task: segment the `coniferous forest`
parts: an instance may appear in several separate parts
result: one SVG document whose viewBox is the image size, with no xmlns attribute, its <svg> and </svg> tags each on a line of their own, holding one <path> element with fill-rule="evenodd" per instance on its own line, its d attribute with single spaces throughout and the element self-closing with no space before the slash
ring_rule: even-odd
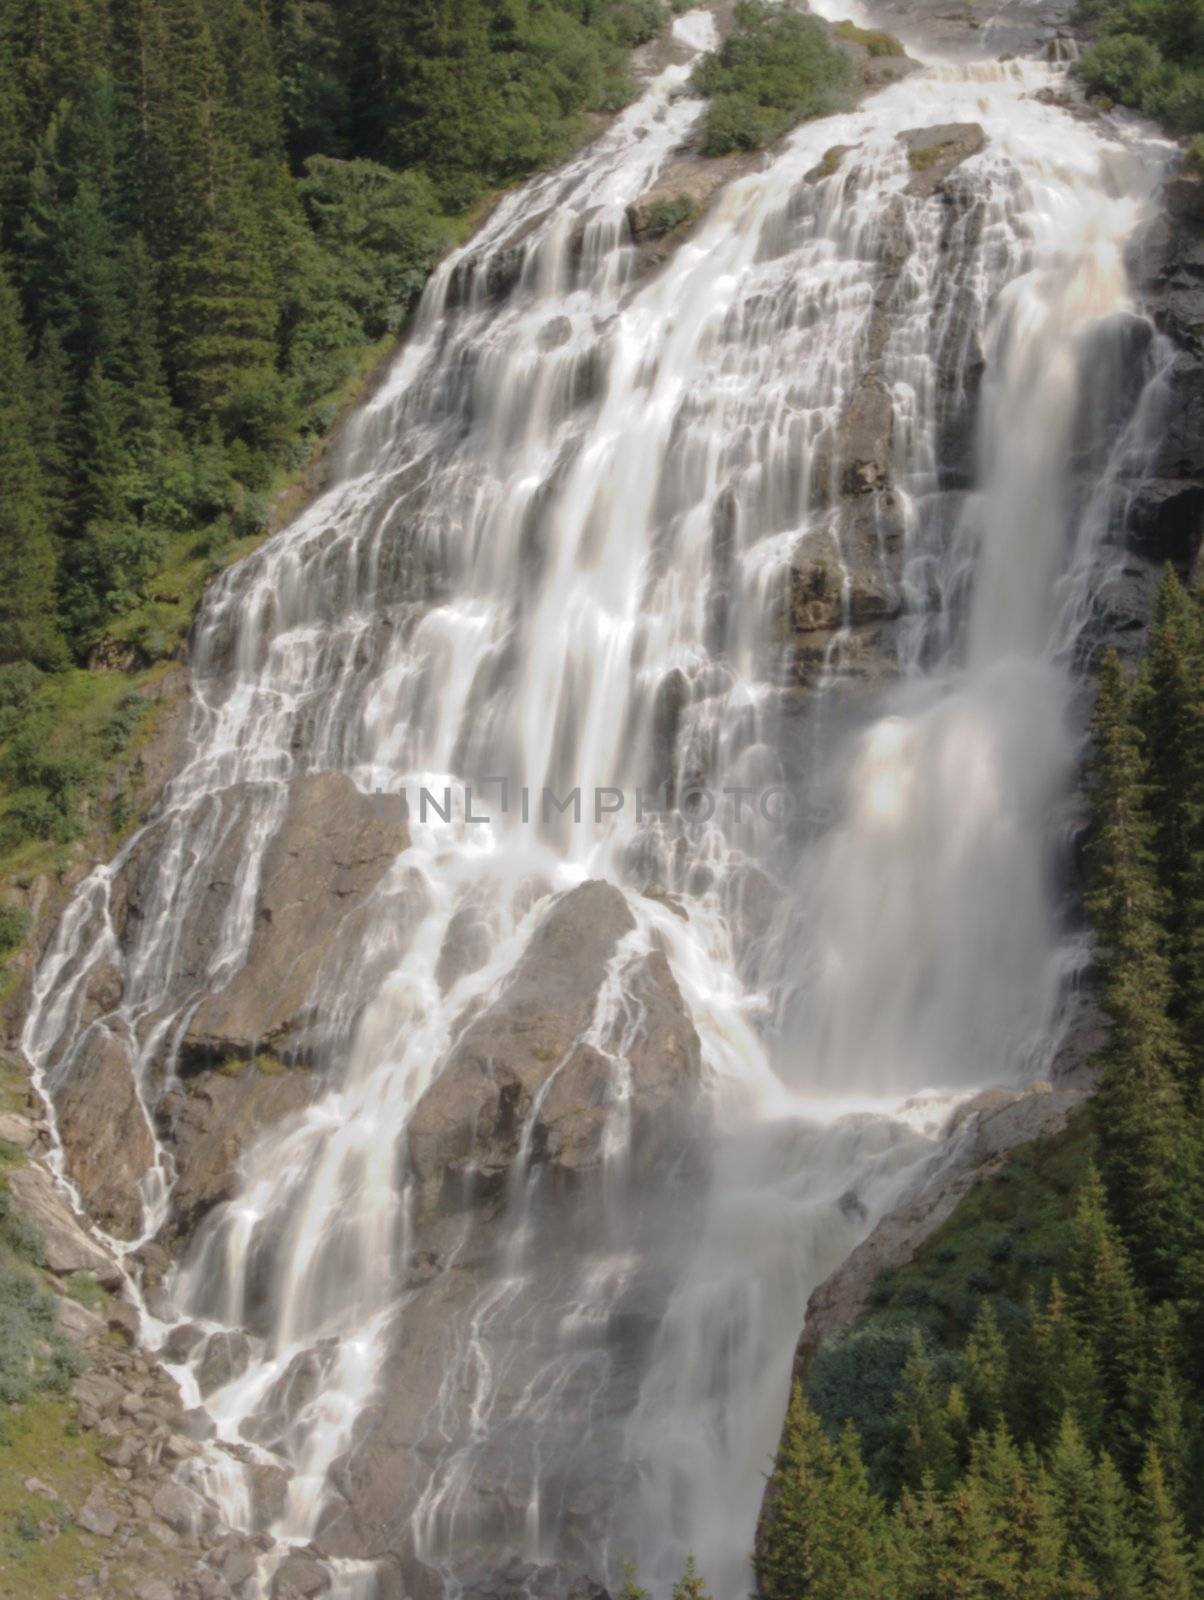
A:
<svg viewBox="0 0 1204 1600">
<path fill-rule="evenodd" d="M 1014 1596 L 1034 1600 L 1188 1600 L 1204 1591 L 1204 1203 L 1204 611 L 1168 568 L 1140 674 L 1132 685 L 1111 651 L 1099 665 L 1090 784 L 1092 819 L 1086 847 L 1087 905 L 1098 941 L 1099 984 L 1109 1025 L 1098 1094 L 1063 1134 L 1022 1151 L 993 1179 L 981 1183 L 904 1272 L 878 1279 L 869 1312 L 850 1330 L 816 1351 L 796 1381 L 760 1532 L 756 1569 L 767 1600 L 941 1600 Z"/>
</svg>

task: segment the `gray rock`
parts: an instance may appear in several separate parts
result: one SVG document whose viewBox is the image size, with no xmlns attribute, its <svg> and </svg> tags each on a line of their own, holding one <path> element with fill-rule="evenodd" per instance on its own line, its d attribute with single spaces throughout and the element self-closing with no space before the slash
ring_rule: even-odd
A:
<svg viewBox="0 0 1204 1600">
<path fill-rule="evenodd" d="M 283 1468 L 270 1463 L 251 1461 L 246 1466 L 247 1477 L 250 1482 L 253 1532 L 264 1532 L 283 1516 L 287 1505 L 288 1487 L 288 1475 Z"/>
<path fill-rule="evenodd" d="M 235 1056 L 248 1057 L 263 1046 L 287 1053 L 301 1049 L 315 985 L 329 952 L 343 949 L 351 942 L 347 919 L 377 885 L 410 840 L 400 813 L 390 818 L 343 773 L 328 772 L 296 778 L 290 788 L 288 814 L 265 852 L 253 934 L 245 964 L 224 989 L 202 1001 L 192 1018 L 183 1046 L 186 1059 L 196 1065 Z"/>
<path fill-rule="evenodd" d="M 199 1531 L 206 1519 L 206 1507 L 200 1496 L 182 1484 L 169 1482 L 157 1488 L 151 1500 L 152 1513 L 177 1535 L 185 1536 Z"/>
<path fill-rule="evenodd" d="M 141 1224 L 142 1207 L 137 1184 L 155 1161 L 155 1143 L 133 1079 L 131 1044 L 123 1032 L 96 1021 L 78 1041 L 49 1084 L 67 1173 L 77 1186 L 88 1209 L 112 1233 L 126 1238 L 136 1234 Z"/>
<path fill-rule="evenodd" d="M 206 1341 L 195 1370 L 195 1374 L 200 1394 L 204 1397 L 232 1382 L 246 1371 L 250 1358 L 250 1343 L 245 1333 L 236 1330 L 214 1332 Z"/>
<path fill-rule="evenodd" d="M 70 1209 L 50 1174 L 39 1165 L 32 1164 L 10 1170 L 6 1180 L 12 1210 L 37 1231 L 42 1243 L 45 1263 L 51 1272 L 61 1276 L 76 1272 L 91 1272 L 104 1287 L 116 1287 L 122 1280 L 121 1271 L 114 1259 L 86 1233 Z"/>
<path fill-rule="evenodd" d="M 597 1161 L 608 1112 L 608 1066 L 597 1050 L 581 1040 L 591 1024 L 598 993 L 617 942 L 636 926 L 621 891 L 601 881 L 586 882 L 559 898 L 537 929 L 499 997 L 468 1025 L 451 1055 L 415 1109 L 408 1130 L 409 1157 L 427 1207 L 469 1170 L 485 1188 L 505 1174 L 525 1143 L 533 1160 L 573 1169 Z M 663 956 L 646 957 L 636 983 L 646 1001 L 663 999 L 632 1062 L 635 1101 L 645 1117 L 698 1083 L 700 1047 Z"/>
<path fill-rule="evenodd" d="M 301 1067 L 282 1068 L 248 1061 L 235 1072 L 211 1070 L 193 1074 L 162 1098 L 158 1108 L 160 1126 L 173 1147 L 178 1177 L 173 1192 L 173 1223 L 180 1233 L 190 1232 L 209 1209 L 230 1198 L 236 1189 L 238 1164 L 245 1148 L 264 1130 L 299 1112 L 312 1101 L 318 1086 L 316 1075 Z"/>
<path fill-rule="evenodd" d="M 25 1117 L 11 1113 L 0 1113 L 0 1143 L 11 1145 L 21 1150 L 29 1150 L 37 1136 L 37 1129 L 32 1121 Z"/>
<path fill-rule="evenodd" d="M 100 1417 L 110 1416 L 117 1412 L 124 1396 L 123 1388 L 112 1379 L 99 1372 L 87 1372 L 72 1383 L 70 1392 L 72 1397 L 81 1407 L 85 1407 Z"/>
<path fill-rule="evenodd" d="M 166 1582 L 160 1579 L 150 1579 L 139 1584 L 135 1591 L 136 1600 L 174 1600 L 175 1590 Z"/>
<path fill-rule="evenodd" d="M 88 1345 L 105 1332 L 105 1320 L 65 1294 L 55 1301 L 56 1329 L 61 1335 L 77 1345 Z"/>
<path fill-rule="evenodd" d="M 907 149 L 912 175 L 908 185 L 908 193 L 924 198 L 934 195 L 956 167 L 985 147 L 986 135 L 981 125 L 974 123 L 959 123 L 904 130 L 897 136 Z"/>
<path fill-rule="evenodd" d="M 192 1352 L 205 1336 L 202 1328 L 195 1323 L 187 1322 L 178 1324 L 170 1330 L 158 1352 L 162 1359 L 170 1364 L 177 1365 L 186 1360 Z"/>
<path fill-rule="evenodd" d="M 301 1552 L 294 1552 L 284 1557 L 273 1578 L 270 1593 L 273 1600 L 311 1600 L 311 1597 L 328 1593 L 331 1587 L 330 1570 L 317 1558 Z"/>
<path fill-rule="evenodd" d="M 115 1534 L 119 1524 L 119 1519 L 116 1513 L 106 1500 L 102 1489 L 98 1486 L 92 1490 L 76 1518 L 78 1525 L 86 1531 L 99 1537 L 110 1538 Z"/>
</svg>

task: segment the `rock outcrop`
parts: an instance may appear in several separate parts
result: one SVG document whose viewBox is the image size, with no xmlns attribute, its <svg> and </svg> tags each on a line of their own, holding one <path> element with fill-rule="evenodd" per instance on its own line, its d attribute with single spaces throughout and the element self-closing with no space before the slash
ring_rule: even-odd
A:
<svg viewBox="0 0 1204 1600">
<path fill-rule="evenodd" d="M 567 1567 L 535 1572 L 531 1594 L 562 1594 L 575 1560 L 585 1563 L 604 1506 L 623 1485 L 606 1481 L 598 1460 L 575 1446 L 619 1427 L 636 1397 L 634 1350 L 655 1333 L 670 1272 L 656 1270 L 657 1219 L 687 1169 L 700 1069 L 700 1043 L 663 954 L 621 944 L 637 925 L 623 894 L 611 884 L 590 880 L 554 900 L 502 989 L 471 1017 L 411 1119 L 407 1156 L 421 1193 L 402 1277 L 403 1299 L 379 1391 L 389 1399 L 363 1415 L 350 1450 L 331 1476 L 336 1489 L 318 1540 L 329 1553 L 366 1555 L 383 1562 L 381 1596 L 437 1594 L 440 1586 L 413 1548 L 397 1543 L 420 1496 L 433 1502 L 462 1451 L 471 1455 L 471 1471 L 455 1491 L 473 1538 L 489 1527 L 497 1534 L 480 1552 L 482 1594 L 510 1594 L 490 1563 L 497 1550 L 520 1545 L 531 1464 L 544 1452 L 571 1463 L 558 1489 L 557 1552 Z M 596 1297 L 619 1249 L 651 1264 L 606 1316 L 584 1318 L 576 1348 L 567 1360 L 558 1330 Z M 478 1338 L 500 1359 L 487 1393 L 494 1425 L 474 1435 L 468 1409 L 444 1398 L 476 1380 L 467 1366 Z M 303 1394 L 319 1350 L 290 1379 Z M 456 1565 L 470 1571 L 476 1551 L 456 1544 Z M 621 1183 L 606 1188 L 607 1157 L 620 1162 Z M 557 1398 L 553 1412 L 533 1402 L 552 1383 Z M 265 1408 L 265 1431 L 281 1427 L 274 1399 Z"/>
<path fill-rule="evenodd" d="M 986 135 L 981 125 L 973 123 L 939 125 L 905 130 L 897 136 L 906 148 L 912 173 L 906 192 L 921 198 L 929 198 L 936 194 L 950 174 L 965 161 L 985 147 Z"/>
<path fill-rule="evenodd" d="M 356 913 L 410 841 L 399 808 L 362 793 L 347 775 L 329 771 L 293 780 L 286 816 L 265 852 L 250 944 L 244 964 L 225 987 L 204 999 L 194 1013 L 181 1048 L 187 1065 L 198 1066 L 235 1057 L 247 1059 L 263 1048 L 297 1059 L 313 1055 L 314 988 L 323 970 L 347 971 L 339 956 L 358 947 Z"/>
<path fill-rule="evenodd" d="M 11 1208 L 34 1233 L 39 1240 L 45 1267 L 60 1278 L 76 1273 L 91 1273 L 103 1286 L 114 1287 L 122 1281 L 121 1270 L 112 1256 L 84 1230 L 69 1208 L 51 1174 L 40 1165 L 30 1164 L 16 1168 L 7 1174 L 6 1187 Z"/>
<path fill-rule="evenodd" d="M 174 1155 L 176 1179 L 173 1195 L 172 1230 L 183 1236 L 191 1232 L 207 1210 L 231 1197 L 236 1187 L 238 1164 L 244 1150 L 267 1127 L 301 1110 L 313 1099 L 318 1084 L 314 1073 L 299 1067 L 283 1067 L 271 1057 L 190 1075 L 162 1097 L 157 1108 L 157 1122 Z"/>
<path fill-rule="evenodd" d="M 123 1030 L 95 1021 L 68 1059 L 66 1071 L 49 1087 L 64 1155 L 65 1172 L 75 1183 L 88 1210 L 112 1235 L 134 1237 L 141 1224 L 140 1182 L 156 1160 L 154 1138 L 134 1081 L 132 1045 Z"/>
<path fill-rule="evenodd" d="M 621 938 L 636 928 L 622 892 L 604 881 L 589 881 L 560 898 L 539 927 L 499 996 L 470 1022 L 440 1073 L 415 1108 L 408 1130 L 409 1157 L 427 1207 L 449 1186 L 457 1189 L 468 1171 L 480 1185 L 495 1184 L 524 1150 L 532 1161 L 549 1163 L 564 1171 L 597 1162 L 612 1109 L 614 1065 L 605 1052 L 618 1044 L 619 1017 L 595 1039 L 588 1039 L 611 961 Z M 663 955 L 655 951 L 639 958 L 638 970 L 624 978 L 628 1004 L 642 1011 L 643 1024 L 628 1056 L 632 1095 L 640 1117 L 648 1118 L 699 1081 L 699 1044 Z"/>
<path fill-rule="evenodd" d="M 876 1227 L 831 1276 L 818 1286 L 809 1299 L 799 1351 L 803 1355 L 852 1322 L 865 1308 L 876 1279 L 883 1270 L 907 1263 L 922 1243 L 949 1216 L 975 1183 L 996 1169 L 1008 1153 L 1019 1146 L 1062 1129 L 1071 1112 L 1088 1097 L 1084 1087 L 1056 1088 L 1047 1083 L 1035 1083 L 1020 1091 L 987 1090 L 957 1110 L 947 1131 L 951 1140 L 905 1197 Z"/>
</svg>

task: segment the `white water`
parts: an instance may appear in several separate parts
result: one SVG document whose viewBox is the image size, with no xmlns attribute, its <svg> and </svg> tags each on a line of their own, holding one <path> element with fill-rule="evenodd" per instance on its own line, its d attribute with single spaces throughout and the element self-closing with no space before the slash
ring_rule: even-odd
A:
<svg viewBox="0 0 1204 1600">
<path fill-rule="evenodd" d="M 237 969 L 248 946 L 260 863 L 296 773 L 342 768 L 366 791 L 478 783 L 490 774 L 586 794 L 584 822 L 413 823 L 413 841 L 375 895 L 373 929 L 343 963 L 379 975 L 362 1009 L 334 986 L 319 991 L 327 1091 L 308 1113 L 268 1133 L 245 1159 L 239 1197 L 209 1218 L 172 1292 L 187 1315 L 256 1334 L 251 1367 L 207 1402 L 224 1440 L 237 1441 L 289 1364 L 319 1347 L 316 1388 L 279 1445 L 293 1478 L 279 1537 L 304 1542 L 320 1528 L 335 1467 L 413 1311 L 395 1315 L 413 1224 L 397 1153 L 409 1113 L 444 1061 L 466 1005 L 497 990 L 558 891 L 595 876 L 622 884 L 639 927 L 617 952 L 588 1036 L 613 1064 L 611 1122 L 592 1238 L 566 1249 L 532 1180 L 515 1174 L 501 1255 L 464 1317 L 448 1320 L 445 1375 L 425 1426 L 421 1491 L 398 1507 L 399 1539 L 456 1592 L 467 1571 L 510 1550 L 614 1578 L 630 1555 L 659 1586 L 692 1549 L 721 1600 L 747 1592 L 746 1556 L 806 1298 L 938 1150 L 949 1105 L 973 1088 L 1040 1075 L 1056 1040 L 1071 953 L 1056 918 L 1056 843 L 1075 755 L 1069 670 L 1118 471 L 1136 459 L 1155 384 L 1123 427 L 1093 445 L 1092 494 L 1067 473 L 1084 440 L 1084 352 L 1105 319 L 1132 309 L 1122 256 L 1152 182 L 1157 159 L 1032 98 L 1051 69 L 1017 64 L 929 68 L 844 115 L 802 128 L 752 176 L 730 186 L 657 276 L 639 279 L 624 217 L 700 114 L 675 66 L 569 167 L 508 196 L 472 244 L 438 273 L 390 377 L 350 430 L 337 483 L 304 516 L 213 586 L 197 630 L 192 752 L 155 822 L 156 898 L 119 950 L 108 910 L 123 857 L 84 884 L 41 971 L 25 1044 L 46 1090 L 71 1070 L 84 982 L 101 960 L 118 961 L 140 1083 L 153 1104 L 195 1003 Z M 852 633 L 838 633 L 813 694 L 792 689 L 774 634 L 783 564 L 802 538 L 849 565 L 817 465 L 869 357 L 876 262 L 892 239 L 911 246 L 887 301 L 881 372 L 896 412 L 893 473 L 906 524 L 897 684 L 872 694 L 856 680 Z M 628 1169 L 629 1056 L 641 1022 L 623 987 L 629 962 L 664 947 L 702 1042 L 710 1123 L 706 1182 L 685 1188 Z M 798 825 L 635 819 L 635 789 L 667 777 L 711 786 L 789 784 L 805 801 Z M 989 141 L 959 172 L 975 202 L 960 210 L 911 196 L 901 129 L 980 121 Z M 940 397 L 966 383 L 976 334 L 986 358 L 976 488 L 955 502 L 936 493 Z M 181 938 L 210 891 L 207 867 L 228 829 L 240 829 L 243 875 L 224 906 L 208 971 L 185 970 Z M 451 918 L 468 905 L 489 933 L 486 962 L 441 995 L 435 967 Z M 617 1316 L 654 1279 L 657 1325 L 633 1372 L 617 1356 Z M 234 1526 L 250 1515 L 241 1466 L 215 1448 L 201 1474 Z M 167 1154 L 146 1183 L 145 1239 L 171 1211 Z M 589 797 L 605 784 L 628 796 L 624 812 L 595 825 Z M 694 12 L 674 26 L 691 49 L 706 46 L 709 20 Z M 826 180 L 804 181 L 833 145 L 855 147 Z M 668 683 L 684 707 L 666 751 L 662 712 Z M 489 258 L 517 281 L 501 300 L 486 291 Z M 638 891 L 655 881 L 677 896 L 686 918 Z"/>
</svg>

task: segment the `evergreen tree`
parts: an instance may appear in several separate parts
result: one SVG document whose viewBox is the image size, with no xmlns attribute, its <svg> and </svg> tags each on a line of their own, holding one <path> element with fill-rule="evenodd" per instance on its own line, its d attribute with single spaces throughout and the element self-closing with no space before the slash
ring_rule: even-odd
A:
<svg viewBox="0 0 1204 1600">
<path fill-rule="evenodd" d="M 694 1556 L 690 1554 L 687 1558 L 683 1573 L 674 1586 L 672 1593 L 672 1600 L 711 1600 L 704 1583 L 698 1572 Z"/>
<path fill-rule="evenodd" d="M 1148 1594 L 1162 1600 L 1193 1600 L 1196 1590 L 1191 1552 L 1181 1520 L 1168 1490 L 1157 1451 L 1150 1448 L 1141 1474 L 1137 1519 L 1139 1531 L 1139 1542 Z"/>
<path fill-rule="evenodd" d="M 1172 984 L 1169 1008 L 1173 1018 L 1182 1020 L 1192 976 L 1191 947 L 1195 916 L 1194 904 L 1193 859 L 1199 844 L 1198 808 L 1204 793 L 1204 716 L 1201 685 L 1201 613 L 1168 564 L 1159 592 L 1135 701 L 1135 715 L 1144 733 L 1148 762 L 1147 799 L 1153 825 L 1152 841 L 1157 874 L 1164 901 L 1168 959 Z M 1197 1082 L 1202 1065 L 1185 1059 Z"/>
<path fill-rule="evenodd" d="M 35 445 L 25 336 L 17 296 L 4 265 L 0 261 L 0 484 L 4 485 L 0 501 L 0 663 L 27 660 L 48 668 L 64 664 L 64 646 L 55 621 L 56 554 L 48 524 Z"/>
<path fill-rule="evenodd" d="M 1125 1247 L 1107 1215 L 1106 1200 L 1098 1172 L 1093 1168 L 1079 1192 L 1071 1233 L 1069 1300 L 1077 1327 L 1091 1349 L 1104 1397 L 1114 1419 L 1123 1414 L 1139 1359 L 1141 1307 Z"/>
<path fill-rule="evenodd" d="M 1134 1531 L 1131 1499 L 1112 1458 L 1105 1452 L 1100 1455 L 1096 1468 L 1092 1516 L 1083 1528 L 1085 1561 L 1098 1587 L 1101 1600 L 1145 1600 L 1141 1556 Z"/>
<path fill-rule="evenodd" d="M 1186 1112 L 1176 1075 L 1181 1061 L 1180 1046 L 1168 1013 L 1172 987 L 1160 917 L 1164 907 L 1155 877 L 1150 827 L 1143 805 L 1145 770 L 1141 735 L 1130 713 L 1130 699 L 1118 658 L 1110 651 L 1101 665 L 1094 727 L 1093 822 L 1089 851 L 1093 887 L 1087 901 L 1102 948 L 1105 1008 L 1111 1021 L 1097 1110 L 1103 1172 L 1114 1211 L 1143 1281 L 1160 1294 L 1171 1293 L 1181 1273 L 1183 1253 L 1194 1251 L 1196 1233 L 1194 1151 L 1186 1152 L 1180 1134 Z"/>
<path fill-rule="evenodd" d="M 903 1372 L 895 1408 L 897 1474 L 899 1482 L 917 1488 L 927 1478 L 939 1489 L 945 1489 L 953 1481 L 956 1467 L 955 1452 L 943 1399 L 938 1390 L 930 1359 L 921 1336 L 917 1331 Z"/>
<path fill-rule="evenodd" d="M 1007 1349 L 990 1302 L 983 1300 L 963 1352 L 964 1384 L 972 1429 L 993 1428 L 1003 1419 L 1009 1377 Z"/>
</svg>

